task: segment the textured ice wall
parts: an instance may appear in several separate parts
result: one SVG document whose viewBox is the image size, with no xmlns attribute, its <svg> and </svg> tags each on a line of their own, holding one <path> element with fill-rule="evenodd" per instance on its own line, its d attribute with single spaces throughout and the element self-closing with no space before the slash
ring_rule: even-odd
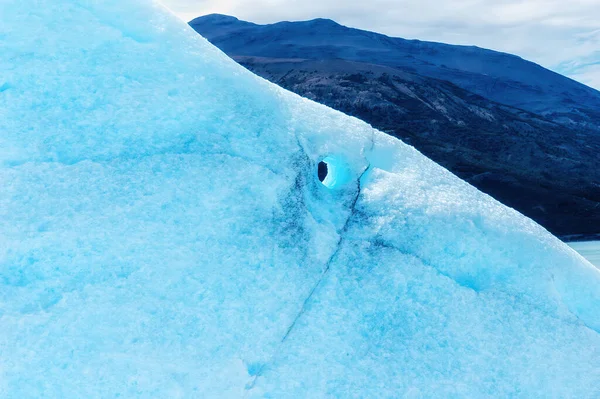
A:
<svg viewBox="0 0 600 399">
<path fill-rule="evenodd" d="M 467 185 L 414 150 L 358 121 L 284 91 L 245 71 L 159 6 L 139 0 L 0 0 L 0 394 L 2 398 L 77 398 L 374 397 L 598 397 L 600 376 L 600 272 L 539 226 Z M 317 163 L 327 158 L 334 160 L 335 182 L 330 190 L 317 179 Z"/>
</svg>

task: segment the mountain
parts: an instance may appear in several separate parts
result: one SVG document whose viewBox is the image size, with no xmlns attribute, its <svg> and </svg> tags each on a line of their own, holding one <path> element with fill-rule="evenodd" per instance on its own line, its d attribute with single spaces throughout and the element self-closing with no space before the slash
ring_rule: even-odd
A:
<svg viewBox="0 0 600 399">
<path fill-rule="evenodd" d="M 325 18 L 302 22 L 284 22 L 268 25 L 253 24 L 228 16 L 214 14 L 194 19 L 189 25 L 228 54 L 277 58 L 340 59 L 388 66 L 451 82 L 471 92 L 498 102 L 533 112 L 567 124 L 587 125 L 594 130 L 599 130 L 598 121 L 600 114 L 600 92 L 513 55 L 470 46 L 460 46 L 389 37 L 381 34 L 345 27 Z"/>
<path fill-rule="evenodd" d="M 357 119 L 291 93 L 245 70 L 158 3 L 135 0 L 3 0 L 0 29 L 0 183 L 0 395 L 1 399 L 394 398 L 597 398 L 600 368 L 600 271 L 539 225 L 463 181 L 410 146 Z M 327 163 L 327 177 L 319 179 L 320 162 Z"/>
<path fill-rule="evenodd" d="M 271 25 L 259 25 L 220 15 L 208 15 L 189 22 L 194 29 L 248 69 L 285 88 L 366 121 L 378 128 L 413 145 L 426 155 L 485 192 L 539 222 L 555 234 L 565 237 L 593 235 L 600 231 L 600 160 L 600 93 L 588 87 L 515 56 L 478 48 L 391 38 L 383 35 L 345 27 L 329 20 L 320 19 L 306 22 L 283 22 Z"/>
</svg>

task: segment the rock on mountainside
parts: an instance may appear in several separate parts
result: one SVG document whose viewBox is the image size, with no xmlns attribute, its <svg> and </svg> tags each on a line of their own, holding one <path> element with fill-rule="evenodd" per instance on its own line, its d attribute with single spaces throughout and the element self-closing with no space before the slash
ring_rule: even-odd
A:
<svg viewBox="0 0 600 399">
<path fill-rule="evenodd" d="M 221 15 L 209 15 L 189 22 L 194 29 L 237 61 L 259 75 L 301 95 L 362 119 L 380 129 L 413 145 L 426 155 L 485 192 L 532 218 L 559 236 L 574 237 L 600 233 L 600 138 L 600 92 L 513 55 L 478 48 L 400 39 L 342 26 L 332 21 L 322 19 L 304 22 L 284 22 L 271 25 L 258 25 Z"/>
</svg>

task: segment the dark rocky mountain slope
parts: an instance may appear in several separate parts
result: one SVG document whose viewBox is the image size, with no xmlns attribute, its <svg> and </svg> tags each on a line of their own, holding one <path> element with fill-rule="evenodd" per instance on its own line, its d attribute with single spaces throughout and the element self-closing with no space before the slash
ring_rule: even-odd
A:
<svg viewBox="0 0 600 399">
<path fill-rule="evenodd" d="M 251 71 L 289 90 L 364 120 L 376 127 L 413 145 L 426 155 L 485 192 L 534 219 L 556 234 L 565 237 L 589 236 L 600 233 L 600 93 L 592 89 L 515 56 L 477 48 L 403 40 L 345 27 L 328 20 L 258 25 L 219 15 L 198 18 L 190 23 L 193 28 Z"/>
</svg>

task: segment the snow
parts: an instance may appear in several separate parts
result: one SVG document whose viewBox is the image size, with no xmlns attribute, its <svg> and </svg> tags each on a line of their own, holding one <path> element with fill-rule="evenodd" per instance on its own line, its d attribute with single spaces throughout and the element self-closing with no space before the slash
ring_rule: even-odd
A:
<svg viewBox="0 0 600 399">
<path fill-rule="evenodd" d="M 405 144 L 376 131 L 364 123 L 284 91 L 242 69 L 159 5 L 139 0 L 0 0 L 0 132 L 0 396 L 4 398 L 44 398 L 411 397 L 597 397 L 600 377 L 600 272 L 538 225 L 474 189 Z M 324 159 L 330 165 L 325 185 L 317 179 L 317 165 Z"/>
</svg>

